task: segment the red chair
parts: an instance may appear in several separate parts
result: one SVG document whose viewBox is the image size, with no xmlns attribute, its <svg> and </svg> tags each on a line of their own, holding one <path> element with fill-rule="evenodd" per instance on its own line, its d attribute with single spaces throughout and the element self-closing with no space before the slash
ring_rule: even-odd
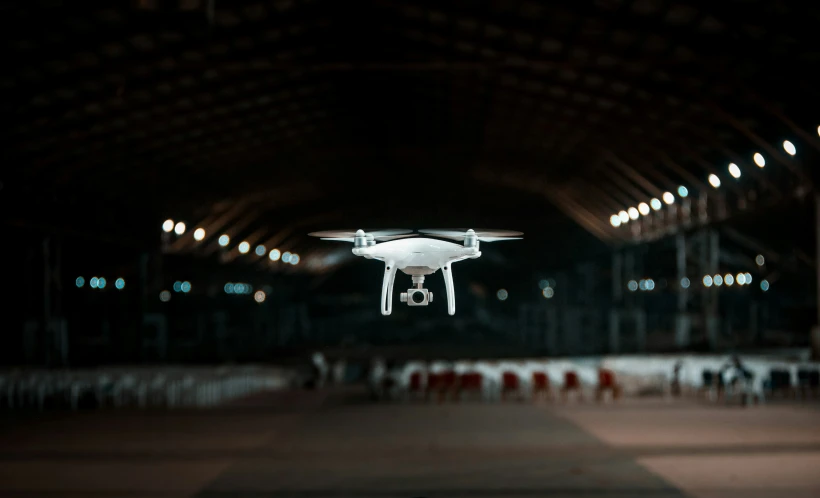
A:
<svg viewBox="0 0 820 498">
<path fill-rule="evenodd" d="M 432 393 L 436 393 L 438 402 L 443 402 L 448 394 L 454 394 L 458 386 L 458 377 L 455 372 L 450 370 L 451 371 L 443 371 L 436 374 L 429 373 L 427 390 L 428 396 Z"/>
<path fill-rule="evenodd" d="M 607 392 L 611 392 L 614 400 L 618 399 L 620 395 L 620 388 L 616 381 L 615 374 L 611 370 L 603 369 L 599 369 L 598 376 L 598 385 L 596 391 L 596 401 L 602 401 L 605 393 Z"/>
<path fill-rule="evenodd" d="M 582 400 L 583 398 L 581 390 L 581 384 L 578 376 L 576 372 L 572 371 L 568 371 L 564 373 L 564 384 L 561 390 L 562 399 L 566 401 L 569 393 L 573 392 L 577 393 L 578 399 Z"/>
<path fill-rule="evenodd" d="M 550 385 L 548 376 L 543 372 L 533 372 L 532 385 L 532 397 L 534 401 L 539 395 L 543 395 L 545 398 L 549 398 L 550 392 Z"/>
<path fill-rule="evenodd" d="M 426 396 L 429 400 L 431 393 L 436 392 L 439 388 L 440 383 L 441 385 L 441 375 L 436 373 L 429 372 L 427 381 L 426 390 Z"/>
<path fill-rule="evenodd" d="M 415 371 L 411 373 L 408 386 L 407 387 L 406 396 L 416 395 L 424 393 L 423 379 L 422 372 Z"/>
<path fill-rule="evenodd" d="M 511 392 L 515 392 L 517 396 L 520 396 L 520 380 L 517 374 L 507 371 L 502 373 L 502 400 L 506 398 L 506 395 Z"/>
<path fill-rule="evenodd" d="M 464 393 L 481 393 L 483 382 L 483 377 L 480 373 L 472 372 L 468 372 L 460 375 L 458 389 L 458 394 L 457 398 L 460 399 Z"/>
</svg>

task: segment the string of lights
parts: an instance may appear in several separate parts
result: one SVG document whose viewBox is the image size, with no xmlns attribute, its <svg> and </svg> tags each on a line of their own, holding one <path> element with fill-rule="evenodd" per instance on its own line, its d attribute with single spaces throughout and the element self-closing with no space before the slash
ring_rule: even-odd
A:
<svg viewBox="0 0 820 498">
<path fill-rule="evenodd" d="M 287 252 L 282 253 L 279 249 L 275 248 L 268 251 L 264 244 L 259 244 L 254 249 L 254 254 L 259 257 L 267 256 L 273 262 L 280 261 L 287 264 L 298 265 L 301 259 L 299 255 L 295 253 Z M 174 233 L 178 236 L 184 235 L 187 227 L 184 222 L 175 222 L 171 219 L 166 219 L 162 225 L 162 230 L 166 233 Z M 202 242 L 206 236 L 205 228 L 199 227 L 194 230 L 193 235 L 194 240 L 198 242 Z M 239 252 L 244 255 L 249 253 L 251 249 L 251 244 L 247 241 L 241 241 L 236 247 Z M 218 244 L 223 248 L 227 248 L 231 242 L 231 237 L 227 234 L 221 234 L 217 240 Z"/>
<path fill-rule="evenodd" d="M 94 276 L 87 281 L 89 288 L 93 289 L 102 290 L 106 288 L 107 284 L 106 278 Z M 86 280 L 82 275 L 75 278 L 75 286 L 78 288 L 84 288 L 86 284 Z M 118 290 L 123 290 L 125 287 L 125 279 L 121 277 L 115 280 L 114 287 Z"/>
<path fill-rule="evenodd" d="M 658 211 L 662 208 L 662 204 L 660 200 L 656 198 L 652 198 L 649 203 L 641 202 L 637 207 L 629 207 L 617 213 L 610 216 L 610 223 L 615 229 L 632 221 L 638 220 L 640 216 L 646 216 L 650 214 L 652 210 Z M 742 175 L 742 171 L 738 165 L 732 162 L 728 166 L 729 175 L 735 179 L 739 179 Z M 793 142 L 786 140 L 782 144 L 782 148 L 789 155 L 794 157 L 797 153 L 797 149 Z M 713 188 L 717 189 L 721 187 L 722 183 L 720 177 L 714 173 L 708 175 L 708 182 Z M 753 162 L 761 169 L 766 166 L 766 158 L 759 152 L 753 153 Z M 667 191 L 662 196 L 663 202 L 668 205 L 674 204 L 676 200 L 675 195 L 671 192 Z M 677 192 L 679 198 L 686 198 L 689 194 L 689 189 L 682 185 L 678 187 Z M 171 223 L 166 225 L 169 228 L 174 225 Z M 818 126 L 818 135 L 820 135 L 820 126 Z"/>
</svg>

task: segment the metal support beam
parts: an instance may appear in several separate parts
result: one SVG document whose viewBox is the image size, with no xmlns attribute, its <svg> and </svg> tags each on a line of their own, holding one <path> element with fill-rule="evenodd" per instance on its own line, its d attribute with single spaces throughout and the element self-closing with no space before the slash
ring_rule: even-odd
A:
<svg viewBox="0 0 820 498">
<path fill-rule="evenodd" d="M 676 235 L 676 247 L 677 285 L 678 290 L 677 301 L 677 311 L 675 323 L 675 344 L 679 349 L 687 348 L 690 344 L 690 320 L 687 307 L 689 294 L 689 290 L 681 285 L 683 279 L 688 278 L 687 273 L 687 264 L 686 237 L 682 232 Z"/>
<path fill-rule="evenodd" d="M 707 339 L 710 349 L 716 349 L 719 336 L 719 329 L 720 325 L 718 313 L 719 297 L 719 286 L 714 285 L 706 291 L 709 300 L 705 308 L 706 314 L 705 320 L 706 326 Z M 719 233 L 715 230 L 709 230 L 707 233 L 707 250 L 708 257 L 707 261 L 708 273 L 713 276 L 719 273 Z"/>
<path fill-rule="evenodd" d="M 816 248 L 816 270 L 817 288 L 816 292 L 817 314 L 817 324 L 813 328 L 811 334 L 812 356 L 815 359 L 820 358 L 820 193 L 815 193 L 815 226 Z"/>
<path fill-rule="evenodd" d="M 51 348 L 52 344 L 51 329 L 51 270 L 50 243 L 50 239 L 47 237 L 43 239 L 42 247 L 43 261 L 43 273 L 44 277 L 43 286 L 43 327 L 41 335 L 43 341 L 45 356 L 45 365 L 51 366 Z"/>
</svg>

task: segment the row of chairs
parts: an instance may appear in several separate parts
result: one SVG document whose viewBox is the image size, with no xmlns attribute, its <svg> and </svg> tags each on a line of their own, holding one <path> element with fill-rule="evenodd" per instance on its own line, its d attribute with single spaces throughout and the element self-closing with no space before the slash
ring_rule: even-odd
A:
<svg viewBox="0 0 820 498">
<path fill-rule="evenodd" d="M 820 396 L 820 369 L 809 367 L 798 367 L 791 369 L 774 367 L 769 369 L 758 368 L 750 373 L 748 378 L 741 372 L 731 368 L 722 373 L 718 370 L 708 369 L 701 370 L 702 385 L 698 391 L 700 395 L 704 393 L 710 401 L 717 401 L 723 399 L 730 401 L 735 397 L 741 397 L 748 403 L 754 400 L 762 404 L 767 398 L 804 399 L 810 399 Z"/>
<path fill-rule="evenodd" d="M 234 368 L 222 367 L 198 369 L 168 368 L 154 369 L 111 369 L 80 371 L 22 371 L 0 372 L 0 409 L 13 410 L 40 410 L 65 408 L 75 410 L 87 407 L 137 407 L 142 408 L 163 407 L 170 408 L 215 406 L 256 392 L 284 387 L 288 381 L 281 372 L 251 367 Z"/>
<path fill-rule="evenodd" d="M 500 372 L 498 376 L 470 370 L 460 372 L 450 369 L 435 371 L 425 371 L 421 369 L 416 369 L 409 373 L 406 383 L 401 382 L 401 376 L 387 375 L 381 381 L 381 397 L 394 399 L 435 401 L 441 403 L 447 401 L 461 401 L 467 399 L 481 399 L 485 401 L 530 400 L 534 401 L 559 399 L 565 401 L 574 398 L 581 401 L 587 397 L 590 390 L 594 391 L 594 398 L 600 402 L 608 398 L 617 399 L 621 394 L 621 385 L 617 382 L 615 372 L 601 368 L 597 373 L 597 383 L 593 386 L 589 386 L 582 382 L 578 372 L 569 370 L 563 372 L 560 382 L 554 383 L 546 372 L 540 371 L 525 372 L 505 370 Z"/>
<path fill-rule="evenodd" d="M 582 400 L 592 394 L 596 400 L 616 399 L 625 394 L 653 394 L 669 396 L 687 393 L 704 394 L 711 400 L 723 399 L 730 401 L 740 398 L 750 402 L 755 399 L 762 403 L 768 397 L 782 396 L 803 399 L 820 395 L 820 365 L 808 363 L 791 363 L 755 357 L 744 360 L 744 369 L 752 374 L 750 379 L 734 368 L 722 368 L 727 362 L 726 356 L 691 356 L 674 357 L 612 357 L 595 360 L 478 361 L 434 362 L 410 362 L 391 371 L 375 368 L 382 376 L 370 381 L 379 398 L 435 400 L 439 402 L 476 398 L 492 401 L 512 399 L 567 399 L 571 396 Z"/>
</svg>

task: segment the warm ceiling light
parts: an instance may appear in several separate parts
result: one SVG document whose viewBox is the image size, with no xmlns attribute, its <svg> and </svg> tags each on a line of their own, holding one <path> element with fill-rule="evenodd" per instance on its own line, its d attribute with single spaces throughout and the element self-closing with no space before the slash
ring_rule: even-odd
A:
<svg viewBox="0 0 820 498">
<path fill-rule="evenodd" d="M 245 254 L 249 251 L 250 247 L 249 243 L 246 241 L 244 241 L 239 244 L 238 249 L 240 253 Z"/>
<path fill-rule="evenodd" d="M 195 240 L 199 241 L 203 240 L 206 234 L 205 230 L 202 228 L 197 228 L 194 232 L 193 236 Z"/>
<path fill-rule="evenodd" d="M 662 197 L 664 202 L 669 205 L 673 204 L 675 200 L 674 195 L 670 192 L 665 192 Z"/>
<path fill-rule="evenodd" d="M 764 167 L 766 163 L 765 159 L 762 154 L 758 153 L 755 153 L 753 157 L 755 164 L 761 168 L 763 168 Z"/>
<path fill-rule="evenodd" d="M 648 215 L 650 212 L 650 208 L 648 204 L 643 202 L 639 204 L 638 209 L 641 215 Z"/>
<path fill-rule="evenodd" d="M 639 214 L 638 210 L 634 207 L 630 207 L 628 210 L 628 216 L 633 220 L 637 220 L 639 216 Z"/>
<path fill-rule="evenodd" d="M 715 188 L 716 188 L 720 187 L 721 183 L 719 178 L 715 175 L 714 174 L 710 174 L 708 180 L 711 185 Z"/>
<path fill-rule="evenodd" d="M 730 163 L 728 167 L 731 176 L 735 178 L 740 178 L 741 174 L 740 168 L 734 163 Z"/>
<path fill-rule="evenodd" d="M 796 154 L 796 150 L 795 145 L 791 142 L 787 140 L 783 142 L 783 147 L 786 152 L 790 155 L 793 156 Z"/>
<path fill-rule="evenodd" d="M 174 222 L 172 219 L 168 219 L 163 222 L 162 227 L 163 231 L 167 232 L 167 233 L 171 232 L 174 228 Z"/>
<path fill-rule="evenodd" d="M 280 251 L 277 249 L 272 249 L 269 254 L 269 259 L 272 261 L 277 261 L 280 259 L 281 255 Z"/>
<path fill-rule="evenodd" d="M 623 210 L 619 212 L 618 215 L 622 223 L 627 223 L 629 220 L 629 216 L 627 212 Z"/>
<path fill-rule="evenodd" d="M 179 222 L 175 225 L 174 230 L 177 235 L 181 235 L 185 233 L 186 227 L 185 223 L 181 222 Z"/>
</svg>

